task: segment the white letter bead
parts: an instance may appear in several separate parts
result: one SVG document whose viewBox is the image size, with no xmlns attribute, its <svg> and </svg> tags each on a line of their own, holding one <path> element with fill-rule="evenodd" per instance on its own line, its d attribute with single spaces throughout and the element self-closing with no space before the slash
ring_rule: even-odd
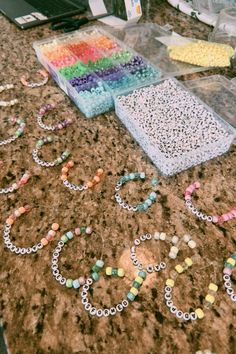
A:
<svg viewBox="0 0 236 354">
<path fill-rule="evenodd" d="M 166 238 L 166 234 L 164 233 L 160 233 L 160 240 L 163 240 L 163 242 Z"/>
<path fill-rule="evenodd" d="M 190 240 L 190 236 L 186 234 L 186 235 L 183 236 L 183 238 L 184 242 L 188 243 Z"/>
<path fill-rule="evenodd" d="M 159 240 L 160 238 L 160 233 L 159 232 L 155 232 L 154 234 L 154 238 L 155 240 Z"/>
<path fill-rule="evenodd" d="M 169 253 L 169 257 L 172 259 L 176 259 L 177 255 L 176 253 L 170 252 Z"/>
<path fill-rule="evenodd" d="M 178 243 L 179 239 L 177 236 L 173 236 L 171 241 L 173 241 L 171 242 L 175 245 Z"/>
<path fill-rule="evenodd" d="M 177 255 L 179 251 L 179 250 L 176 246 L 172 246 L 170 250 L 170 253 L 175 253 Z"/>
</svg>

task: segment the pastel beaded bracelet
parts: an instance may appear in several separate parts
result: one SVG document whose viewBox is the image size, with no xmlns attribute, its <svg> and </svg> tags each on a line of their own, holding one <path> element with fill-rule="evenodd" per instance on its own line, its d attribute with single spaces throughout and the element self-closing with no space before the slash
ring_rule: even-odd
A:
<svg viewBox="0 0 236 354">
<path fill-rule="evenodd" d="M 68 188 L 75 191 L 81 191 L 86 190 L 93 187 L 100 182 L 102 176 L 104 172 L 103 169 L 99 168 L 96 172 L 95 175 L 92 180 L 89 181 L 82 185 L 76 185 L 72 183 L 69 182 L 68 179 L 69 170 L 73 168 L 74 166 L 74 162 L 72 161 L 67 162 L 61 171 L 61 180 L 63 181 L 63 185 Z"/>
<path fill-rule="evenodd" d="M 91 227 L 80 227 L 78 228 L 77 228 L 73 231 L 69 231 L 62 235 L 55 249 L 54 250 L 53 255 L 51 261 L 51 267 L 52 273 L 54 277 L 60 284 L 65 286 L 68 288 L 72 288 L 77 289 L 81 286 L 85 284 L 85 277 L 81 276 L 75 279 L 69 278 L 64 277 L 60 272 L 58 265 L 58 260 L 61 252 L 65 245 L 76 236 L 78 236 L 85 233 L 89 235 L 93 232 Z"/>
<path fill-rule="evenodd" d="M 56 131 L 65 128 L 73 123 L 72 119 L 67 119 L 60 121 L 54 125 L 47 125 L 43 123 L 43 118 L 47 112 L 52 110 L 57 106 L 53 104 L 46 104 L 40 108 L 38 113 L 37 116 L 37 122 L 40 127 L 45 130 L 52 131 Z"/>
<path fill-rule="evenodd" d="M 19 181 L 14 183 L 10 186 L 9 187 L 0 189 L 0 194 L 5 194 L 10 193 L 20 188 L 26 184 L 31 176 L 31 173 L 28 171 L 26 171 L 23 175 Z M 2 165 L 2 161 L 0 161 L 0 166 Z"/>
<path fill-rule="evenodd" d="M 15 118 L 11 118 L 11 120 L 10 120 L 13 125 L 16 124 L 19 126 L 18 128 L 12 136 L 5 140 L 0 141 L 0 146 L 6 145 L 14 141 L 21 136 L 22 136 L 25 128 L 25 123 L 23 119 L 18 119 L 14 117 Z"/>
<path fill-rule="evenodd" d="M 18 99 L 12 99 L 14 100 L 6 101 L 0 101 L 0 106 L 4 107 L 8 106 L 12 106 L 18 103 Z M 4 91 L 5 90 L 9 90 L 14 88 L 14 85 L 12 84 L 8 84 L 0 86 L 0 93 Z"/>
<path fill-rule="evenodd" d="M 100 308 L 98 309 L 89 302 L 88 297 L 88 293 L 92 284 L 96 281 L 91 278 L 87 279 L 87 280 L 82 289 L 83 289 L 82 294 L 81 292 L 82 303 L 85 309 L 90 315 L 98 317 L 104 317 L 113 316 L 121 312 L 127 307 L 128 307 L 129 303 L 130 302 L 134 301 L 139 292 L 139 290 L 142 284 L 146 277 L 146 273 L 144 271 L 140 271 L 135 279 L 125 299 L 121 300 L 119 303 L 109 308 L 105 308 L 105 309 Z"/>
<path fill-rule="evenodd" d="M 48 71 L 40 69 L 42 70 L 38 70 L 37 73 L 39 73 L 43 78 L 43 80 L 39 82 L 29 82 L 26 76 L 27 75 L 23 75 L 20 79 L 21 82 L 24 86 L 32 88 L 39 87 L 45 85 L 48 81 L 48 79 L 49 77 L 47 72 Z"/>
<path fill-rule="evenodd" d="M 233 253 L 226 261 L 224 265 L 223 274 L 224 286 L 228 295 L 233 302 L 236 302 L 236 292 L 235 294 L 233 287 L 232 289 L 231 277 L 232 271 L 236 264 L 236 253 Z"/>
<path fill-rule="evenodd" d="M 170 278 L 166 282 L 165 291 L 164 289 L 165 294 L 164 297 L 166 305 L 171 313 L 177 317 L 177 319 L 180 319 L 184 321 L 193 321 L 198 319 L 202 319 L 205 315 L 203 309 L 199 307 L 195 311 L 189 312 L 184 312 L 178 309 L 174 304 L 172 300 L 172 293 L 177 277 L 184 272 L 193 265 L 193 261 L 200 256 L 196 255 L 191 258 L 185 258 L 184 262 L 175 266 L 175 270 L 170 272 Z M 210 283 L 208 289 L 208 293 L 205 297 L 204 304 L 206 308 L 210 308 L 215 300 L 215 294 L 218 290 L 218 286 L 214 283 Z"/>
<path fill-rule="evenodd" d="M 186 205 L 189 210 L 200 219 L 205 221 L 212 222 L 218 224 L 220 224 L 226 221 L 236 218 L 236 208 L 233 209 L 229 212 L 225 214 L 212 216 L 203 213 L 193 206 L 192 201 L 192 194 L 195 190 L 200 188 L 200 184 L 199 182 L 195 182 L 189 186 L 185 191 L 184 196 Z"/>
<path fill-rule="evenodd" d="M 131 247 L 130 252 L 130 257 L 134 266 L 140 270 L 144 270 L 144 268 L 142 264 L 137 257 L 136 252 L 137 247 L 144 242 L 152 239 L 157 240 L 164 241 L 168 243 L 173 244 L 173 246 L 171 246 L 170 251 L 168 255 L 170 259 L 176 259 L 180 247 L 183 241 L 187 244 L 189 248 L 194 249 L 196 246 L 196 242 L 188 235 L 184 235 L 181 239 L 177 236 L 176 235 L 168 237 L 164 232 L 155 232 L 153 236 L 150 234 L 144 234 L 142 235 L 138 238 L 134 240 L 134 245 Z M 166 268 L 166 262 L 162 261 L 158 264 L 154 264 L 156 265 L 151 264 L 147 265 L 145 271 L 147 271 L 147 273 L 159 272 Z"/>
<path fill-rule="evenodd" d="M 127 175 L 121 177 L 116 185 L 115 190 L 115 199 L 118 204 L 123 208 L 128 210 L 129 211 L 135 211 L 133 212 L 140 211 L 145 211 L 156 201 L 157 195 L 154 191 L 150 193 L 147 199 L 142 203 L 140 203 L 136 205 L 131 205 L 122 199 L 119 193 L 121 187 L 129 181 L 140 180 L 145 180 L 146 177 L 144 172 L 138 172 L 134 173 L 131 173 Z M 154 186 L 158 184 L 158 180 L 153 178 L 152 182 L 152 186 Z"/>
<path fill-rule="evenodd" d="M 41 139 L 37 141 L 36 146 L 32 153 L 33 160 L 39 165 L 43 167 L 52 167 L 57 166 L 62 163 L 70 156 L 70 152 L 67 150 L 62 153 L 60 157 L 59 157 L 53 161 L 50 162 L 44 161 L 38 157 L 38 153 L 41 149 L 43 145 L 49 144 L 53 142 L 53 138 L 49 136 L 50 137 L 41 138 Z"/>
<path fill-rule="evenodd" d="M 25 213 L 30 211 L 30 206 L 28 205 L 23 206 L 25 207 L 21 207 L 15 210 L 12 215 L 10 215 L 6 221 L 4 228 L 3 235 L 3 240 L 5 245 L 7 249 L 13 253 L 21 255 L 35 253 L 39 250 L 46 246 L 47 244 L 53 240 L 56 234 L 56 232 L 59 228 L 59 225 L 57 223 L 53 223 L 50 230 L 48 232 L 46 236 L 42 238 L 40 242 L 30 247 L 18 247 L 15 245 L 13 243 L 10 239 L 10 234 L 12 225 L 13 225 L 17 218 L 18 218 Z"/>
</svg>

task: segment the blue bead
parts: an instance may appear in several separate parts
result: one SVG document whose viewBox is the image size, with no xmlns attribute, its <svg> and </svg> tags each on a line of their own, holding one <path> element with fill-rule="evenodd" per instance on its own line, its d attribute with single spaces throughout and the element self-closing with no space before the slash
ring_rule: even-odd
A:
<svg viewBox="0 0 236 354">
<path fill-rule="evenodd" d="M 231 255 L 231 259 L 232 257 L 235 261 L 236 259 L 236 253 L 234 253 Z"/>
<path fill-rule="evenodd" d="M 104 264 L 105 263 L 101 260 L 97 260 L 96 263 L 96 264 L 99 268 L 103 268 Z"/>
<path fill-rule="evenodd" d="M 149 206 L 145 201 L 143 204 L 143 210 L 147 211 L 146 210 L 150 207 Z"/>
<path fill-rule="evenodd" d="M 151 192 L 149 196 L 149 198 L 151 201 L 155 201 L 157 197 L 157 194 L 155 192 Z"/>
<path fill-rule="evenodd" d="M 135 300 L 135 295 L 130 292 L 128 292 L 127 297 L 128 300 L 133 301 Z"/>
<path fill-rule="evenodd" d="M 80 283 L 78 279 L 74 279 L 76 280 L 73 280 L 73 288 L 78 289 L 80 287 Z"/>
<path fill-rule="evenodd" d="M 140 211 L 145 210 L 143 208 L 143 204 L 138 204 L 137 206 L 137 210 Z"/>
<path fill-rule="evenodd" d="M 159 184 L 159 180 L 157 178 L 153 178 L 151 182 L 151 185 L 154 187 L 158 185 Z"/>
<path fill-rule="evenodd" d="M 70 231 L 66 233 L 66 235 L 68 239 L 72 239 L 74 236 L 72 232 Z"/>
<path fill-rule="evenodd" d="M 145 203 L 150 207 L 152 204 L 152 200 L 151 199 L 147 199 L 146 201 L 145 199 Z"/>
<path fill-rule="evenodd" d="M 130 173 L 129 178 L 130 176 L 130 180 L 134 180 L 135 178 L 135 174 L 134 173 Z"/>
<path fill-rule="evenodd" d="M 94 281 L 98 281 L 99 279 L 99 274 L 96 272 L 92 273 L 91 275 Z"/>
<path fill-rule="evenodd" d="M 144 271 L 140 271 L 139 273 L 138 271 L 138 276 L 139 276 L 144 279 L 146 279 L 147 273 Z"/>
<path fill-rule="evenodd" d="M 144 172 L 141 172 L 140 174 L 140 178 L 142 179 L 146 179 L 144 178 L 146 177 Z"/>
</svg>

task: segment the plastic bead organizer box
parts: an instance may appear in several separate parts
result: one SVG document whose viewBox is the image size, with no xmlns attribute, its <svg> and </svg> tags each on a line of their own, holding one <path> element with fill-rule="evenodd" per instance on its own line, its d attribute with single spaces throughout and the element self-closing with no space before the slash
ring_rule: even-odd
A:
<svg viewBox="0 0 236 354">
<path fill-rule="evenodd" d="M 162 85 L 163 79 L 168 76 L 158 65 L 152 63 L 134 50 L 102 28 L 94 26 L 87 29 L 36 42 L 33 45 L 39 60 L 50 73 L 61 88 L 76 104 L 87 119 L 116 108 L 116 114 L 146 152 L 162 174 L 169 176 L 227 152 L 235 136 L 235 129 L 204 103 L 176 80 L 166 80 L 166 84 Z M 204 111 L 204 117 L 210 118 L 208 124 L 199 124 L 198 120 Z M 178 107 L 182 107 L 183 111 L 177 114 L 175 112 Z M 152 99 L 152 95 L 160 97 L 158 102 Z M 134 108 L 129 107 L 134 95 Z M 186 98 L 189 103 L 187 111 L 185 108 Z M 217 127 L 218 134 L 212 131 L 213 127 Z M 173 107 L 171 116 L 168 107 Z M 138 113 L 135 107 L 138 102 Z M 196 70 L 193 65 L 190 70 Z M 159 105 L 162 99 L 164 104 Z"/>
</svg>

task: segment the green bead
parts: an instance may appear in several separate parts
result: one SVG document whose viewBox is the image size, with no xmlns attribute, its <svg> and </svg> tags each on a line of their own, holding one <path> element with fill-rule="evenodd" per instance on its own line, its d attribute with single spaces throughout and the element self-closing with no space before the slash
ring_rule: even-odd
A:
<svg viewBox="0 0 236 354">
<path fill-rule="evenodd" d="M 80 227 L 80 229 L 81 233 L 85 233 L 86 229 L 86 227 Z"/>
<path fill-rule="evenodd" d="M 135 295 L 130 292 L 128 292 L 127 297 L 128 300 L 133 301 L 135 300 Z"/>
<path fill-rule="evenodd" d="M 99 274 L 95 272 L 94 271 L 91 275 L 94 281 L 98 281 L 99 279 Z"/>
<path fill-rule="evenodd" d="M 225 262 L 224 265 L 225 268 L 233 269 L 235 267 L 233 265 L 227 262 Z"/>
<path fill-rule="evenodd" d="M 70 231 L 65 234 L 67 238 L 71 240 L 74 236 L 72 231 Z"/>
<path fill-rule="evenodd" d="M 47 140 L 49 143 L 53 142 L 53 137 L 49 136 L 48 135 Z"/>
<path fill-rule="evenodd" d="M 112 268 L 112 275 L 114 276 L 118 276 L 118 268 Z"/>
<path fill-rule="evenodd" d="M 138 204 L 137 207 L 138 212 L 139 211 L 143 211 L 144 210 L 143 205 L 144 204 Z"/>
<path fill-rule="evenodd" d="M 139 276 L 144 279 L 146 279 L 147 273 L 145 271 L 141 271 L 138 273 L 138 277 Z"/>
<path fill-rule="evenodd" d="M 157 178 L 153 178 L 151 182 L 151 185 L 154 187 L 158 185 L 159 183 L 158 179 Z"/>
<path fill-rule="evenodd" d="M 101 269 L 102 268 L 98 267 L 96 264 L 92 267 L 92 271 L 98 273 Z"/>
<path fill-rule="evenodd" d="M 62 155 L 66 157 L 69 157 L 71 153 L 67 150 L 65 151 L 64 151 Z"/>
<path fill-rule="evenodd" d="M 145 201 L 143 204 L 143 210 L 146 211 L 149 207 L 149 206 Z"/>
<path fill-rule="evenodd" d="M 64 243 L 67 243 L 68 241 L 68 239 L 66 235 L 63 235 L 62 234 L 61 239 Z"/>
<path fill-rule="evenodd" d="M 236 259 L 236 253 L 234 253 L 231 255 L 231 259 L 232 257 L 235 261 Z"/>
<path fill-rule="evenodd" d="M 73 286 L 73 280 L 71 279 L 67 279 L 66 282 L 66 287 L 68 288 L 72 288 Z"/>
<path fill-rule="evenodd" d="M 134 173 L 130 173 L 129 176 L 130 180 L 134 180 L 135 178 L 135 174 Z"/>
<path fill-rule="evenodd" d="M 44 141 L 42 140 L 38 140 L 37 142 L 37 146 L 41 147 L 42 146 L 44 145 Z"/>
<path fill-rule="evenodd" d="M 15 133 L 16 137 L 20 137 L 23 133 L 22 130 L 17 130 Z"/>
<path fill-rule="evenodd" d="M 134 281 L 132 285 L 132 287 L 136 287 L 134 288 L 139 289 L 141 286 L 141 284 L 135 281 Z"/>
</svg>

